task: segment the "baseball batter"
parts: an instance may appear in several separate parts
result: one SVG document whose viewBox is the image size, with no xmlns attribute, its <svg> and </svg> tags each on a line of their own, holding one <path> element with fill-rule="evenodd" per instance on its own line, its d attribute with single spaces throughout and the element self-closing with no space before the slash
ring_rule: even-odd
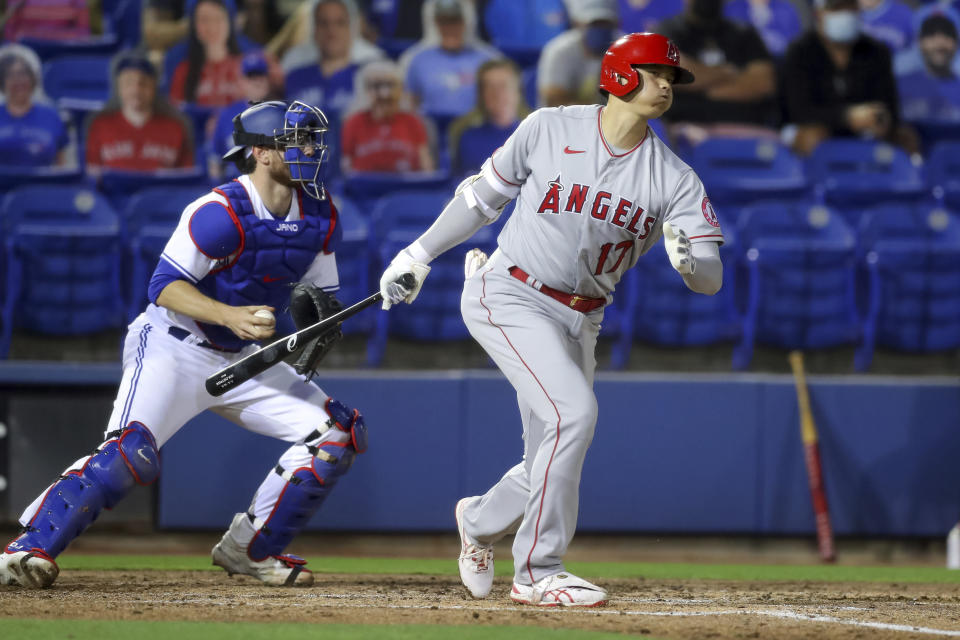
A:
<svg viewBox="0 0 960 640">
<path fill-rule="evenodd" d="M 104 441 L 92 454 L 75 462 L 25 510 L 20 519 L 24 531 L 0 553 L 0 583 L 36 588 L 51 586 L 59 572 L 54 558 L 106 508 L 111 508 L 137 484 L 151 484 L 159 474 L 159 449 L 191 418 L 207 408 L 249 430 L 293 443 L 258 489 L 247 512 L 237 514 L 223 538 L 212 550 L 213 562 L 232 574 L 247 574 L 271 585 L 305 585 L 314 581 L 303 560 L 282 551 L 309 520 L 367 442 L 363 418 L 298 375 L 311 374 L 340 331 L 306 345 L 294 367 L 282 363 L 217 399 L 207 394 L 203 384 L 206 377 L 258 348 L 256 342 L 275 334 L 274 310 L 289 305 L 295 323 L 302 327 L 340 308 L 332 293 L 339 288 L 335 251 L 340 232 L 337 213 L 318 178 L 327 152 L 323 141 L 328 125 L 323 112 L 303 103 L 266 102 L 251 106 L 234 119 L 234 147 L 224 158 L 235 161 L 245 175 L 188 204 L 159 261 L 149 286 L 150 306 L 130 325 L 123 352 L 123 375 Z"/>
<path fill-rule="evenodd" d="M 497 252 L 465 282 L 461 309 L 467 327 L 515 388 L 522 420 L 525 457 L 483 496 L 463 498 L 454 511 L 462 545 L 459 563 L 462 580 L 474 597 L 486 597 L 493 584 L 493 542 L 513 532 L 514 576 L 511 597 L 519 603 L 547 606 L 596 606 L 606 603 L 606 591 L 565 571 L 563 559 L 576 527 L 581 470 L 599 412 L 593 389 L 596 341 L 604 309 L 622 275 L 663 236 L 671 263 L 691 290 L 710 295 L 719 290 L 723 278 L 718 248 L 723 241 L 719 223 L 699 178 L 648 129 L 647 120 L 661 116 L 672 104 L 672 84 L 693 82 L 692 74 L 679 66 L 677 47 L 661 34 L 628 34 L 611 45 L 603 58 L 599 86 L 608 96 L 608 104 L 542 109 L 530 115 L 483 166 L 480 174 L 465 181 L 432 227 L 393 259 L 380 281 L 386 306 L 415 299 L 432 259 L 468 238 L 484 224 L 496 219 L 509 200 L 517 198 L 515 210 L 499 237 Z M 395 281 L 399 273 L 414 273 L 418 284 L 410 290 Z"/>
</svg>

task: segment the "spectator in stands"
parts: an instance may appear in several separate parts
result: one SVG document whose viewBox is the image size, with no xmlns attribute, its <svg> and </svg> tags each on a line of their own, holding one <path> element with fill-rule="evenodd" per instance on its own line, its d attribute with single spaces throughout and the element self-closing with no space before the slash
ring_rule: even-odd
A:
<svg viewBox="0 0 960 640">
<path fill-rule="evenodd" d="M 416 113 L 402 108 L 401 101 L 403 96 L 400 70 L 396 64 L 388 59 L 367 64 L 357 76 L 357 109 L 347 117 L 342 130 L 341 147 L 341 160 L 344 171 L 408 172 L 413 171 L 431 171 L 436 167 L 430 149 L 428 134 L 424 123 Z"/>
<path fill-rule="evenodd" d="M 770 54 L 757 30 L 752 25 L 733 22 L 723 16 L 723 0 L 685 0 L 685 12 L 660 24 L 659 32 L 673 40 L 679 49 L 681 65 L 696 75 L 696 82 L 689 85 L 676 85 L 673 105 L 666 118 L 671 125 L 671 136 L 693 144 L 713 135 L 738 136 L 776 135 L 778 116 L 775 98 L 775 68 Z"/>
<path fill-rule="evenodd" d="M 816 29 L 808 31 L 788 48 L 783 65 L 786 116 L 790 126 L 785 130 L 787 139 L 798 153 L 809 154 L 824 138 L 836 136 L 853 136 L 898 141 L 909 150 L 916 150 L 916 139 L 899 126 L 899 101 L 891 63 L 891 53 L 885 45 L 861 33 L 857 0 L 816 0 Z"/>
<path fill-rule="evenodd" d="M 477 100 L 475 109 L 450 124 L 450 142 L 453 170 L 455 174 L 477 173 L 485 160 L 506 141 L 529 111 L 522 97 L 519 70 L 512 61 L 505 59 L 494 59 L 483 63 L 477 71 Z"/>
<path fill-rule="evenodd" d="M 287 74 L 296 69 L 307 67 L 316 68 L 318 64 L 326 69 L 325 76 L 349 65 L 362 65 L 384 57 L 383 51 L 360 36 L 361 18 L 354 0 L 313 0 L 303 3 L 292 19 L 297 21 L 288 30 L 298 31 L 284 35 L 297 43 L 283 55 L 281 65 Z"/>
<path fill-rule="evenodd" d="M 953 69 L 958 47 L 958 31 L 956 25 L 943 14 L 932 14 L 922 23 L 918 37 L 918 44 L 924 60 L 924 69 L 898 76 L 897 79 L 903 118 L 908 121 L 927 121 L 960 123 L 960 79 Z"/>
<path fill-rule="evenodd" d="M 554 106 L 576 104 L 592 104 L 598 101 L 596 79 L 599 75 L 601 58 L 609 45 L 617 36 L 618 17 L 614 0 L 566 0 L 572 27 L 554 38 L 545 46 L 539 60 L 537 70 L 537 83 L 538 99 L 540 106 Z"/>
<path fill-rule="evenodd" d="M 483 10 L 483 22 L 492 43 L 503 51 L 534 51 L 537 55 L 549 40 L 563 32 L 567 27 L 567 17 L 563 0 L 529 0 L 525 2 L 518 2 L 514 0 L 489 0 Z"/>
<path fill-rule="evenodd" d="M 339 127 L 341 115 L 353 103 L 356 74 L 362 65 L 353 59 L 356 22 L 355 8 L 342 0 L 318 0 L 314 5 L 313 17 L 314 25 L 312 39 L 314 57 L 303 65 L 289 70 L 286 77 L 286 95 L 288 100 L 298 100 L 319 107 L 328 118 L 335 129 Z"/>
<path fill-rule="evenodd" d="M 0 164 L 37 167 L 64 164 L 68 139 L 67 130 L 57 110 L 45 101 L 42 85 L 41 65 L 38 57 L 30 48 L 17 44 L 7 44 L 0 48 L 0 89 L 2 96 L 0 107 Z"/>
<path fill-rule="evenodd" d="M 922 53 L 919 48 L 916 36 L 922 24 L 930 15 L 937 14 L 947 17 L 960 30 L 960 13 L 948 3 L 938 2 L 913 10 L 913 16 L 914 36 L 913 43 L 908 49 L 897 52 L 894 57 L 894 73 L 898 76 L 921 70 L 925 67 Z M 954 60 L 953 68 L 954 72 L 960 74 L 960 56 Z"/>
<path fill-rule="evenodd" d="M 480 41 L 477 36 L 476 16 L 473 4 L 470 0 L 426 0 L 422 13 L 424 38 L 404 53 L 400 60 L 405 79 L 405 88 L 419 108 L 436 122 L 442 136 L 448 123 L 473 108 L 476 97 L 476 71 L 484 61 L 501 55 L 496 50 Z"/>
<path fill-rule="evenodd" d="M 676 0 L 618 0 L 619 23 L 625 33 L 642 32 L 657 32 L 660 22 L 681 12 L 683 3 Z"/>
<path fill-rule="evenodd" d="M 197 0 L 189 7 L 190 29 L 186 59 L 178 64 L 171 79 L 170 96 L 175 103 L 190 103 L 205 107 L 222 107 L 240 98 L 239 80 L 242 55 L 234 32 L 233 19 L 235 8 L 232 0 Z"/>
<path fill-rule="evenodd" d="M 859 0 L 860 15 L 862 23 L 862 31 L 867 35 L 886 44 L 893 54 L 907 49 L 912 43 L 914 31 L 913 20 L 913 10 L 900 0 Z"/>
<path fill-rule="evenodd" d="M 223 160 L 223 156 L 235 146 L 233 139 L 233 118 L 247 108 L 251 103 L 274 99 L 268 74 L 269 68 L 265 56 L 259 52 L 245 54 L 241 67 L 242 73 L 240 84 L 244 98 L 221 109 L 213 121 L 213 129 L 208 138 L 208 151 L 207 164 L 209 176 L 218 180 L 226 177 L 234 178 L 241 174 L 234 163 Z"/>
<path fill-rule="evenodd" d="M 161 169 L 191 167 L 194 161 L 190 128 L 177 111 L 157 93 L 157 71 L 145 56 L 135 51 L 120 54 L 114 66 L 113 94 L 104 109 L 92 118 L 87 134 L 86 157 L 88 174 L 97 175 L 104 169 L 148 172 Z"/>
<path fill-rule="evenodd" d="M 794 3 L 789 0 L 730 0 L 724 7 L 724 17 L 752 25 L 760 35 L 769 52 L 777 58 L 782 57 L 787 47 L 802 31 L 801 17 Z"/>
<path fill-rule="evenodd" d="M 25 38 L 54 41 L 86 40 L 91 36 L 91 22 L 99 23 L 102 19 L 100 15 L 99 7 L 91 7 L 87 0 L 21 0 L 5 2 L 3 38 L 7 41 L 13 41 Z M 93 11 L 98 13 L 94 16 L 90 16 Z"/>
</svg>

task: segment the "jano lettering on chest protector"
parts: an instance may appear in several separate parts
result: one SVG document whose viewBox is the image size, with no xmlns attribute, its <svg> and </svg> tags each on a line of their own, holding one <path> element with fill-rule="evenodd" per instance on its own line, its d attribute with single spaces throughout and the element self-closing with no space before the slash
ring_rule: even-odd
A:
<svg viewBox="0 0 960 640">
<path fill-rule="evenodd" d="M 645 209 L 637 205 L 634 211 L 634 202 L 623 197 L 601 189 L 594 190 L 592 186 L 574 183 L 567 194 L 559 174 L 555 179 L 547 183 L 547 189 L 537 211 L 538 214 L 553 214 L 570 213 L 583 215 L 585 206 L 590 202 L 588 214 L 593 219 L 604 222 L 623 229 L 641 239 L 647 238 L 657 220 L 653 215 L 644 217 Z"/>
</svg>

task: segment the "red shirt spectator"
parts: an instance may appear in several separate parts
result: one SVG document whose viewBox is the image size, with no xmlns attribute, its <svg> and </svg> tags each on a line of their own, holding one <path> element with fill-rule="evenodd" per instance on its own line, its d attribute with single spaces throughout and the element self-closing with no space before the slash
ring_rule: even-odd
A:
<svg viewBox="0 0 960 640">
<path fill-rule="evenodd" d="M 92 119 L 87 135 L 86 156 L 88 172 L 95 176 L 102 168 L 147 172 L 162 169 L 189 167 L 193 165 L 193 145 L 189 127 L 179 114 L 156 93 L 156 71 L 147 58 L 134 52 L 121 54 L 114 66 L 114 94 L 106 107 Z"/>
<path fill-rule="evenodd" d="M 432 171 L 435 167 L 426 127 L 417 113 L 400 108 L 402 93 L 399 68 L 393 61 L 384 60 L 369 63 L 358 74 L 357 85 L 360 90 L 357 100 L 357 109 L 348 117 L 343 125 L 341 159 L 345 171 L 376 171 L 387 172 Z"/>
<path fill-rule="evenodd" d="M 196 94 L 194 100 L 188 100 L 186 94 L 186 82 L 189 65 L 189 60 L 184 60 L 176 67 L 171 81 L 170 96 L 174 102 L 191 102 L 201 106 L 222 107 L 244 97 L 240 84 L 242 55 L 233 55 L 218 61 L 207 60 L 204 64 L 196 88 Z"/>
<path fill-rule="evenodd" d="M 380 120 L 375 120 L 369 112 L 360 112 L 350 117 L 345 124 L 342 133 L 342 151 L 344 158 L 348 159 L 350 169 L 356 171 L 376 171 L 393 172 L 422 171 L 420 149 L 428 142 L 427 133 L 423 124 L 415 114 L 407 112 L 400 112 Z"/>
<path fill-rule="evenodd" d="M 189 167 L 193 165 L 193 150 L 182 122 L 170 117 L 158 114 L 153 116 L 142 125 L 138 126 L 128 121 L 120 111 L 99 114 L 90 125 L 86 149 L 87 166 L 130 171 L 152 171 L 160 169 Z"/>
</svg>

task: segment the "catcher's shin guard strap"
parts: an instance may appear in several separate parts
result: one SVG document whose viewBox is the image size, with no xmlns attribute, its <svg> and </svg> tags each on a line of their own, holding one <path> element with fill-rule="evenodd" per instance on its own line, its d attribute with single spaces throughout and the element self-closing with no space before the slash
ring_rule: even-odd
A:
<svg viewBox="0 0 960 640">
<path fill-rule="evenodd" d="M 24 533 L 7 546 L 6 552 L 39 550 L 52 558 L 58 555 L 97 518 L 103 507 L 112 508 L 137 484 L 151 484 L 159 475 L 159 456 L 153 436 L 142 424 L 134 422 L 122 431 L 111 432 L 110 436 L 92 455 L 78 461 L 50 486 L 30 520 L 24 524 Z"/>
<path fill-rule="evenodd" d="M 286 481 L 277 501 L 265 522 L 251 517 L 252 524 L 258 529 L 248 547 L 248 556 L 255 561 L 261 561 L 270 556 L 280 556 L 283 551 L 317 511 L 340 477 L 348 471 L 356 454 L 350 445 L 329 442 L 317 446 L 317 453 L 311 462 L 311 466 L 289 471 L 278 465 L 274 471 Z"/>
</svg>

